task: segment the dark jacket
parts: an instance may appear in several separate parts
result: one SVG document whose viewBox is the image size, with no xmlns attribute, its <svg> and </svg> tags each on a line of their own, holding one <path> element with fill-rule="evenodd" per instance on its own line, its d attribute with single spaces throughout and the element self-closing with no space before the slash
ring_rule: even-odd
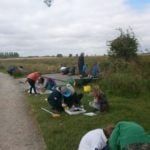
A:
<svg viewBox="0 0 150 150">
<path fill-rule="evenodd" d="M 50 94 L 48 97 L 48 102 L 52 107 L 52 109 L 59 111 L 61 111 L 63 109 L 62 106 L 62 94 L 59 92 L 61 91 L 59 91 L 56 89 L 51 93 Z"/>
</svg>

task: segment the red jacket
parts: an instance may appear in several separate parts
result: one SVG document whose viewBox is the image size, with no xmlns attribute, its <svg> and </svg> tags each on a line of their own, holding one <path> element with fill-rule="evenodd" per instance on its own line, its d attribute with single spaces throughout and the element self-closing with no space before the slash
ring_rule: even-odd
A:
<svg viewBox="0 0 150 150">
<path fill-rule="evenodd" d="M 30 79 L 35 81 L 38 80 L 41 75 L 37 72 L 34 72 L 30 74 L 27 76 L 27 79 Z"/>
</svg>

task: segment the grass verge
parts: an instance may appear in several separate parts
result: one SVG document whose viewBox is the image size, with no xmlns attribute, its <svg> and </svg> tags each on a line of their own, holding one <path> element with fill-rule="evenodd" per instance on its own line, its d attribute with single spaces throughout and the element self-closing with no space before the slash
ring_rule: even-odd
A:
<svg viewBox="0 0 150 150">
<path fill-rule="evenodd" d="M 48 95 L 31 96 L 27 96 L 31 109 L 39 124 L 48 150 L 52 149 L 59 150 L 77 150 L 77 148 L 81 138 L 86 132 L 95 128 L 102 128 L 106 125 L 113 123 L 117 123 L 117 122 L 122 120 L 135 121 L 140 124 L 148 131 L 150 131 L 150 119 L 149 121 L 150 111 L 149 94 L 136 98 L 129 98 L 117 97 L 109 95 L 108 96 L 109 101 L 110 105 L 110 111 L 106 113 L 99 113 L 95 116 L 91 117 L 83 115 L 83 114 L 72 116 L 67 115 L 65 112 L 61 113 L 61 117 L 59 118 L 52 118 L 51 115 L 41 110 L 41 106 L 51 111 L 50 107 L 45 99 Z M 88 113 L 89 112 L 94 111 L 88 106 L 89 100 L 91 100 L 92 99 L 90 95 L 86 93 L 83 98 L 82 102 L 86 109 Z"/>
</svg>

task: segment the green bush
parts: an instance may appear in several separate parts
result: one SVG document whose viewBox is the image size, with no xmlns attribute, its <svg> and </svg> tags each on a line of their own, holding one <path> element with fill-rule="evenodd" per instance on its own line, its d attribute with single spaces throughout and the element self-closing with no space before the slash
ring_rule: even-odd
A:
<svg viewBox="0 0 150 150">
<path fill-rule="evenodd" d="M 108 53 L 112 58 L 122 58 L 126 60 L 130 60 L 134 58 L 136 58 L 137 54 L 136 54 L 138 49 L 138 45 L 139 45 L 137 40 L 132 30 L 127 30 L 127 33 L 124 33 L 122 29 L 119 29 L 120 33 L 120 35 L 116 38 L 110 42 L 110 49 Z"/>
</svg>

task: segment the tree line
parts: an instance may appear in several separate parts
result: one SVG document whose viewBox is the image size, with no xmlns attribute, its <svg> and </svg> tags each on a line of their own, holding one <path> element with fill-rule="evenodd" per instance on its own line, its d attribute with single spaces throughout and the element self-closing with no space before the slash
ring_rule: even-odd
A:
<svg viewBox="0 0 150 150">
<path fill-rule="evenodd" d="M 19 56 L 20 55 L 16 52 L 0 52 L 0 58 L 18 58 Z"/>
</svg>

